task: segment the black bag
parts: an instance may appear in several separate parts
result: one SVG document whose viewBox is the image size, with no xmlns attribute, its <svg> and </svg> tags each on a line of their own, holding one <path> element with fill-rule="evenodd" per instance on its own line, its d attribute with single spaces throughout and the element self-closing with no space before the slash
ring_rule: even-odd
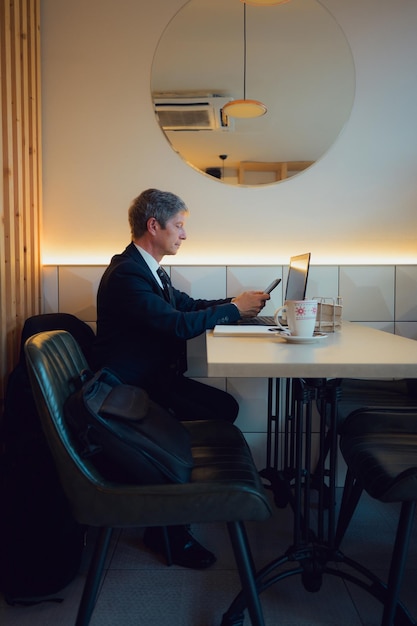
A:
<svg viewBox="0 0 417 626">
<path fill-rule="evenodd" d="M 0 588 L 9 604 L 34 604 L 49 599 L 69 583 L 76 575 L 80 566 L 85 540 L 85 527 L 77 523 L 72 516 L 39 420 L 25 366 L 21 362 L 9 376 L 5 397 L 5 407 L 0 426 Z"/>
<path fill-rule="evenodd" d="M 64 409 L 68 425 L 74 436 L 74 442 L 83 457 L 90 457 L 92 462 L 106 479 L 118 482 L 141 484 L 154 484 L 171 482 L 184 483 L 190 480 L 193 463 L 189 433 L 181 423 L 166 410 L 151 400 L 144 389 L 130 385 L 124 384 L 110 370 L 103 368 L 94 374 L 85 370 L 80 377 L 81 387 L 67 399 Z"/>
</svg>

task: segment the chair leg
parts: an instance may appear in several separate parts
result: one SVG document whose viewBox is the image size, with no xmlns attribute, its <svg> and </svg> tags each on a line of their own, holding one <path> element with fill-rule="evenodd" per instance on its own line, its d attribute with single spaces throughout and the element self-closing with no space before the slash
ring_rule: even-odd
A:
<svg viewBox="0 0 417 626">
<path fill-rule="evenodd" d="M 409 544 L 414 518 L 416 503 L 415 501 L 405 501 L 402 505 L 391 562 L 387 588 L 387 593 L 381 626 L 392 626 L 394 623 L 394 619 L 405 568 Z"/>
<path fill-rule="evenodd" d="M 353 474 L 348 468 L 344 485 L 340 511 L 339 514 L 335 538 L 335 544 L 336 548 L 339 548 L 356 508 L 363 490 L 363 488 L 355 478 Z"/>
<path fill-rule="evenodd" d="M 229 522 L 227 525 L 241 581 L 243 594 L 246 602 L 252 626 L 265 626 L 264 618 L 256 584 L 255 575 L 255 570 L 245 527 L 243 522 Z"/>
<path fill-rule="evenodd" d="M 88 626 L 95 605 L 106 557 L 107 555 L 113 530 L 114 529 L 105 527 L 99 530 L 99 534 L 96 541 L 93 554 L 88 571 L 87 577 L 79 607 L 75 626 Z"/>
<path fill-rule="evenodd" d="M 168 530 L 168 527 L 164 526 L 165 527 L 161 527 L 161 531 L 162 535 L 164 550 L 164 554 L 166 561 L 167 566 L 171 566 L 173 564 L 171 548 Z"/>
</svg>

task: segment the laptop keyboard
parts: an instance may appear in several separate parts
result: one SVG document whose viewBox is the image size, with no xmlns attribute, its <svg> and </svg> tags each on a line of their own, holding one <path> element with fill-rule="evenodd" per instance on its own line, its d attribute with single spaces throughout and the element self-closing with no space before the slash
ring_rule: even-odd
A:
<svg viewBox="0 0 417 626">
<path fill-rule="evenodd" d="M 275 323 L 274 316 L 256 316 L 258 317 L 249 318 L 245 318 L 241 320 L 240 319 L 240 324 L 243 325 L 260 325 L 273 326 L 277 325 Z"/>
</svg>

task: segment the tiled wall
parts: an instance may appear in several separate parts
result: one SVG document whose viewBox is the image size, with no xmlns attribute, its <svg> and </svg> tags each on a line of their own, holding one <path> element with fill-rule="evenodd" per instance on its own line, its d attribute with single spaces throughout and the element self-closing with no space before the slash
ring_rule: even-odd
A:
<svg viewBox="0 0 417 626">
<path fill-rule="evenodd" d="M 343 301 L 343 319 L 358 322 L 417 340 L 417 266 L 311 266 L 308 282 L 307 297 L 323 296 L 328 297 L 342 296 Z M 274 291 L 263 313 L 272 314 L 281 305 L 288 270 L 287 266 L 174 266 L 165 266 L 175 286 L 196 298 L 220 298 L 234 295 L 246 289 L 257 289 L 265 287 L 276 277 L 282 277 L 282 282 Z M 263 466 L 266 435 L 266 409 L 267 381 L 263 379 L 206 379 L 205 338 L 201 336 L 189 342 L 189 375 L 228 390 L 237 398 L 241 406 L 237 424 L 245 434 L 259 468 Z M 44 271 L 44 312 L 69 312 L 89 323 L 95 330 L 96 310 L 95 300 L 98 285 L 105 266 L 45 266 Z"/>
</svg>

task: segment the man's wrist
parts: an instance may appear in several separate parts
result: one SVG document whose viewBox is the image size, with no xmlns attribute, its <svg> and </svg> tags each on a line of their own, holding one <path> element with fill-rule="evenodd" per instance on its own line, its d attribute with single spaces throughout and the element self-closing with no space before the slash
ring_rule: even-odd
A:
<svg viewBox="0 0 417 626">
<path fill-rule="evenodd" d="M 240 320 L 242 318 L 242 314 L 236 302 L 233 301 L 233 299 L 229 302 L 232 304 L 236 307 L 239 317 Z"/>
</svg>

